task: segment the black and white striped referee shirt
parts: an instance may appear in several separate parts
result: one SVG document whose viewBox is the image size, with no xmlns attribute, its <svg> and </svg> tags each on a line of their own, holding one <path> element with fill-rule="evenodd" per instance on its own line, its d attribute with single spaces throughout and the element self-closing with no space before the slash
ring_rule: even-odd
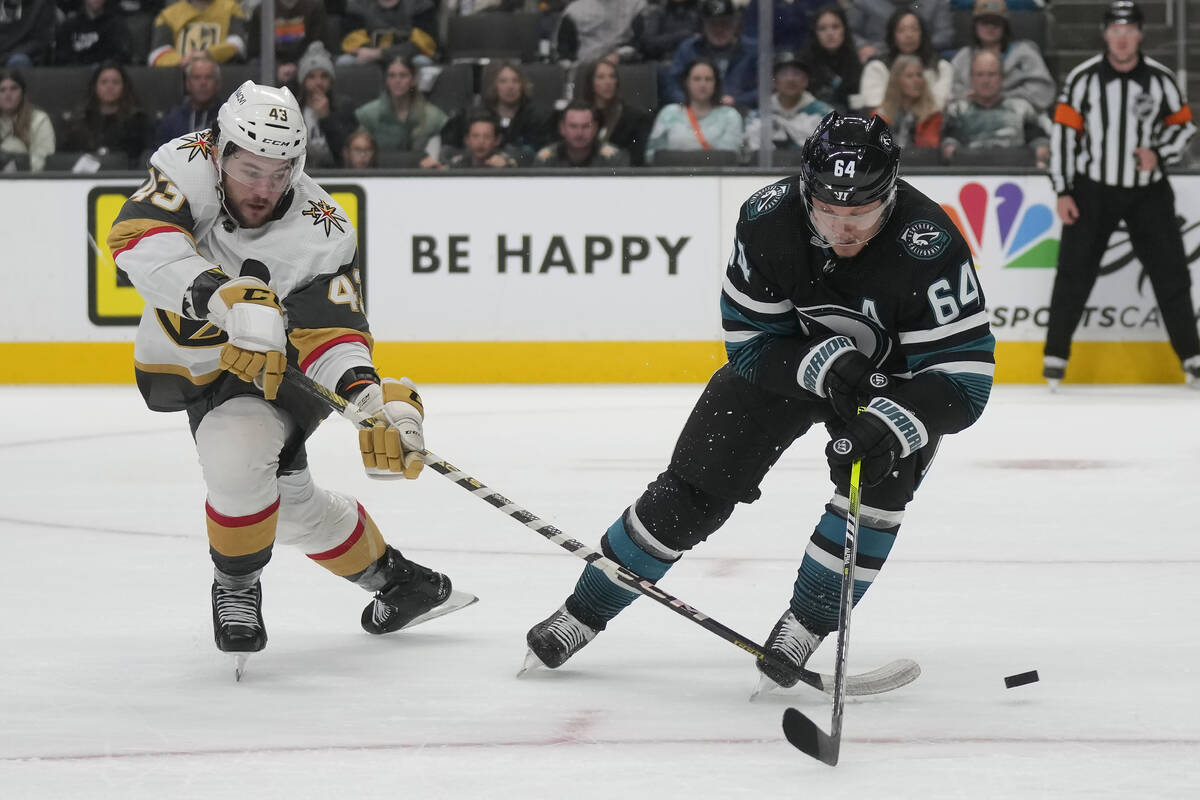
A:
<svg viewBox="0 0 1200 800">
<path fill-rule="evenodd" d="M 1076 175 L 1084 175 L 1096 182 L 1117 187 L 1145 186 L 1162 179 L 1164 175 L 1159 166 L 1148 172 L 1138 170 L 1134 149 L 1143 147 L 1155 150 L 1161 163 L 1169 165 L 1178 161 L 1195 130 L 1190 109 L 1178 87 L 1172 72 L 1162 64 L 1143 55 L 1135 68 L 1126 73 L 1116 72 L 1102 53 L 1085 61 L 1069 73 L 1055 109 L 1051 145 L 1050 176 L 1056 193 L 1061 194 L 1071 191 Z"/>
</svg>

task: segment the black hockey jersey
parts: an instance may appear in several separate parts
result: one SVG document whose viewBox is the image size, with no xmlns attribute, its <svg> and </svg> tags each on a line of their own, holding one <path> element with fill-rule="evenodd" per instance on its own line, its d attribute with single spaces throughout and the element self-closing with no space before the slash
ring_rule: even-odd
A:
<svg viewBox="0 0 1200 800">
<path fill-rule="evenodd" d="M 798 175 L 760 189 L 743 204 L 720 300 L 729 362 L 741 376 L 767 389 L 800 398 L 821 394 L 813 373 L 823 351 L 849 341 L 896 380 L 888 396 L 917 415 L 930 434 L 955 433 L 974 422 L 987 402 L 993 380 L 995 343 L 968 245 L 938 204 L 902 180 L 897 183 L 896 204 L 887 222 L 856 257 L 843 259 L 814 243 Z"/>
</svg>

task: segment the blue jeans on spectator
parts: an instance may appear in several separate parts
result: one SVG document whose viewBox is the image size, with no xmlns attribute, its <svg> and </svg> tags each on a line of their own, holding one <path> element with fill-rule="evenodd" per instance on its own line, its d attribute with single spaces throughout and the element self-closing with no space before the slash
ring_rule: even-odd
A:
<svg viewBox="0 0 1200 800">
<path fill-rule="evenodd" d="M 7 59 L 5 63 L 6 68 L 13 69 L 29 69 L 33 67 L 33 62 L 27 54 L 23 53 L 13 53 Z"/>
</svg>

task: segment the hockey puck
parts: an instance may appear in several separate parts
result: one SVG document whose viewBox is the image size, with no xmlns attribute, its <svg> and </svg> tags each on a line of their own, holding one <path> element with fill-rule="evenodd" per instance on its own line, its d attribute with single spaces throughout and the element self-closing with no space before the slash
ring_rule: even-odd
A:
<svg viewBox="0 0 1200 800">
<path fill-rule="evenodd" d="M 1025 672 L 1004 677 L 1005 688 L 1012 688 L 1040 681 L 1037 670 L 1032 670 Z"/>
</svg>

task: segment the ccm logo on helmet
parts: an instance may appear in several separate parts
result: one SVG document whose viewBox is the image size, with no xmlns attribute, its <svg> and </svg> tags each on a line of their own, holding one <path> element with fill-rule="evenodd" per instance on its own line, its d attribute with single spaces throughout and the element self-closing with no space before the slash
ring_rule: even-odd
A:
<svg viewBox="0 0 1200 800">
<path fill-rule="evenodd" d="M 291 142 L 282 140 L 277 140 L 265 138 L 261 138 L 259 141 L 264 144 L 269 145 L 283 146 L 287 146 L 291 144 Z"/>
</svg>

